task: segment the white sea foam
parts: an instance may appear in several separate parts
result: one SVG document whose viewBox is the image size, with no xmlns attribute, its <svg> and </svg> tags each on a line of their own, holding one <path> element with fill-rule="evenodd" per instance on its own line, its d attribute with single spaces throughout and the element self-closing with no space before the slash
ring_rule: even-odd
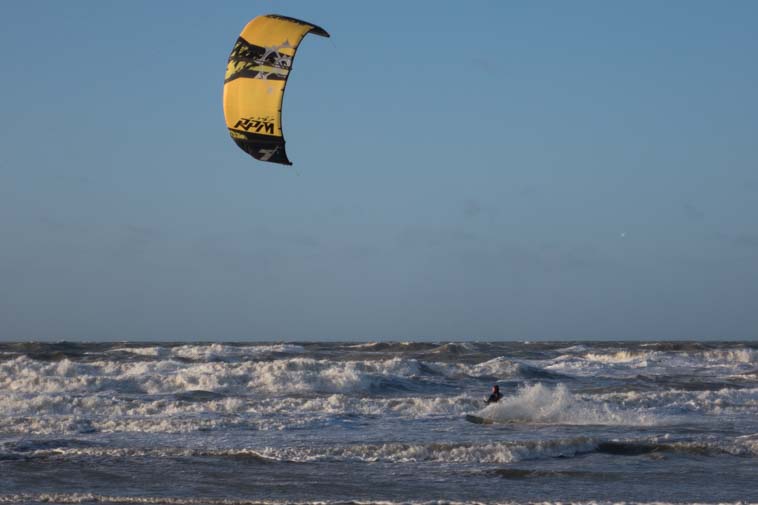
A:
<svg viewBox="0 0 758 505">
<path fill-rule="evenodd" d="M 452 380 L 471 378 L 517 379 L 539 377 L 546 369 L 567 372 L 577 375 L 639 373 L 639 369 L 655 357 L 647 352 L 637 356 L 623 351 L 610 354 L 588 354 L 582 357 L 561 358 L 542 363 L 498 357 L 478 364 L 422 362 L 414 359 L 401 359 L 342 361 L 297 357 L 259 361 L 227 361 L 215 359 L 247 355 L 251 348 L 212 344 L 207 346 L 180 346 L 172 349 L 169 355 L 164 347 L 130 348 L 129 352 L 136 351 L 138 355 L 159 359 L 129 361 L 125 360 L 77 362 L 66 359 L 55 362 L 37 361 L 24 356 L 0 362 L 0 389 L 32 394 L 65 392 L 76 393 L 116 392 L 120 393 L 171 394 L 185 391 L 202 390 L 228 394 L 245 394 L 256 392 L 272 394 L 291 393 L 350 394 L 412 389 L 437 380 L 433 375 Z M 298 353 L 301 348 L 297 346 L 263 346 L 266 352 Z M 749 353 L 738 353 L 739 362 L 750 366 L 752 357 Z M 190 363 L 173 358 L 191 359 Z"/>
<path fill-rule="evenodd" d="M 109 360 L 78 362 L 66 358 L 59 361 L 38 361 L 23 355 L 0 362 L 0 432 L 33 434 L 140 431 L 145 432 L 181 432 L 239 426 L 260 430 L 277 430 L 323 423 L 342 416 L 394 416 L 411 419 L 441 416 L 455 417 L 478 408 L 479 397 L 459 391 L 454 397 L 439 393 L 441 386 L 476 378 L 500 379 L 538 376 L 543 371 L 537 364 L 500 357 L 476 364 L 424 362 L 414 359 L 339 361 L 298 356 L 262 361 L 213 361 L 212 355 L 230 357 L 238 346 L 176 346 L 186 356 L 203 356 L 212 361 L 181 361 L 168 356 L 159 359 Z M 758 390 L 753 388 L 692 391 L 673 389 L 596 394 L 573 394 L 563 385 L 531 384 L 484 410 L 482 415 L 503 422 L 647 426 L 674 423 L 677 417 L 695 413 L 702 418 L 758 415 Z M 754 356 L 751 349 L 697 353 L 695 358 L 679 352 L 673 357 L 659 351 L 598 353 L 594 361 L 587 358 L 588 354 L 574 358 L 585 373 L 595 365 L 606 371 L 619 366 L 626 374 L 639 359 L 671 364 L 674 357 L 692 365 L 712 361 L 732 372 L 727 363 L 734 360 L 738 367 L 752 367 Z M 276 352 L 299 353 L 300 346 L 260 346 Z M 145 356 L 154 357 L 168 347 L 143 348 Z"/>
<path fill-rule="evenodd" d="M 345 417 L 359 416 L 412 419 L 461 416 L 478 408 L 480 400 L 467 395 L 443 396 L 360 397 L 342 394 L 334 394 L 306 397 L 254 397 L 232 396 L 202 401 L 188 401 L 169 396 L 148 397 L 138 401 L 111 394 L 73 395 L 62 393 L 31 395 L 0 392 L 0 432 L 35 434 L 98 432 L 162 432 L 171 433 L 218 429 L 239 426 L 257 430 L 276 430 L 314 425 Z M 550 423 L 572 425 L 617 425 L 636 426 L 669 425 L 682 421 L 691 423 L 699 420 L 717 422 L 727 416 L 758 416 L 758 389 L 726 389 L 715 391 L 696 391 L 628 392 L 574 395 L 563 384 L 555 387 L 536 384 L 521 388 L 516 394 L 506 396 L 501 402 L 481 410 L 478 415 L 506 423 Z"/>
<path fill-rule="evenodd" d="M 646 363 L 644 353 L 638 353 L 625 350 L 607 354 L 597 353 L 586 353 L 584 356 L 585 359 L 591 361 L 598 361 L 604 363 L 628 363 L 632 361 L 636 361 L 641 364 Z"/>
<path fill-rule="evenodd" d="M 495 442 L 483 444 L 447 443 L 418 444 L 410 443 L 362 444 L 316 448 L 312 447 L 288 448 L 263 448 L 254 452 L 266 458 L 281 461 L 301 462 L 324 461 L 347 461 L 404 463 L 424 461 L 432 461 L 442 463 L 476 463 L 499 464 L 528 460 L 561 457 L 571 457 L 577 454 L 593 451 L 597 446 L 596 442 L 587 438 L 581 437 L 575 439 L 565 440 L 546 440 L 523 442 Z"/>
<path fill-rule="evenodd" d="M 643 426 L 655 425 L 661 422 L 661 418 L 635 410 L 625 410 L 609 403 L 594 401 L 572 394 L 565 385 L 561 384 L 555 387 L 546 386 L 539 383 L 522 387 L 514 396 L 507 396 L 497 403 L 490 405 L 478 412 L 479 416 L 499 422 L 521 422 L 552 423 L 582 425 L 620 425 Z"/>
<path fill-rule="evenodd" d="M 177 358 L 199 361 L 221 361 L 229 359 L 243 359 L 248 358 L 253 359 L 274 354 L 299 354 L 304 352 L 304 348 L 298 345 L 290 344 L 255 345 L 228 345 L 216 343 L 210 344 L 191 344 L 169 347 L 159 346 L 139 347 L 135 346 L 114 348 L 108 352 L 125 352 L 140 356 L 166 359 Z"/>
<path fill-rule="evenodd" d="M 511 359 L 503 357 L 498 357 L 483 362 L 474 364 L 456 363 L 425 363 L 428 367 L 445 376 L 453 379 L 474 378 L 483 378 L 499 380 L 526 378 L 533 377 L 545 372 L 538 366 L 523 360 Z"/>
<path fill-rule="evenodd" d="M 749 364 L 754 365 L 758 364 L 758 355 L 755 350 L 746 348 L 744 349 L 717 350 L 704 351 L 703 356 L 706 360 L 718 363 L 731 364 L 737 363 L 742 364 Z"/>
<path fill-rule="evenodd" d="M 460 413 L 471 408 L 472 402 L 463 397 L 434 397 L 404 396 L 395 399 L 362 394 L 349 398 L 354 393 L 390 391 L 413 386 L 413 379 L 422 373 L 420 363 L 414 360 L 354 361 L 340 362 L 302 358 L 257 362 L 215 362 L 185 363 L 172 360 L 146 361 L 103 361 L 79 363 L 66 359 L 56 362 L 42 362 L 22 356 L 0 363 L 0 430 L 15 433 L 48 433 L 90 430 L 109 432 L 117 431 L 176 432 L 236 425 L 243 425 L 256 429 L 281 429 L 346 414 L 371 415 L 376 414 L 415 417 Z M 276 419 L 260 418 L 270 414 L 281 414 Z M 199 390 L 202 401 L 193 400 Z"/>
<path fill-rule="evenodd" d="M 460 370 L 467 375 L 478 377 L 479 376 L 490 376 L 503 378 L 516 377 L 525 370 L 528 366 L 518 361 L 499 357 L 482 363 L 470 366 L 464 365 L 459 365 Z"/>
<path fill-rule="evenodd" d="M 434 462 L 448 464 L 505 464 L 525 461 L 572 457 L 597 451 L 614 454 L 630 454 L 693 453 L 700 456 L 729 454 L 742 457 L 758 457 L 758 434 L 727 439 L 706 438 L 699 440 L 680 441 L 670 440 L 669 436 L 640 439 L 603 440 L 590 437 L 561 438 L 523 441 L 493 441 L 485 443 L 396 443 L 277 447 L 231 447 L 211 448 L 136 446 L 129 447 L 71 444 L 65 440 L 59 448 L 46 443 L 36 449 L 33 444 L 21 446 L 17 451 L 13 446 L 0 447 L 0 456 L 17 453 L 25 458 L 65 459 L 88 458 L 110 458 L 122 461 L 129 458 L 164 458 L 197 457 L 249 458 L 267 462 L 292 462 L 301 463 L 316 462 L 403 463 Z"/>
<path fill-rule="evenodd" d="M 110 394 L 76 395 L 57 393 L 31 395 L 0 392 L 0 432 L 31 434 L 78 433 L 94 431 L 106 433 L 119 432 L 159 432 L 172 433 L 208 430 L 238 426 L 258 430 L 278 430 L 327 422 L 347 416 L 376 416 L 415 419 L 445 416 L 460 416 L 476 407 L 479 401 L 466 395 L 451 396 L 360 397 L 338 394 L 305 398 L 295 397 L 250 397 L 232 396 L 200 401 L 187 401 L 171 395 L 144 398 L 139 401 Z"/>
<path fill-rule="evenodd" d="M 554 358 L 533 362 L 547 370 L 583 377 L 614 377 L 625 378 L 637 376 L 643 370 L 646 375 L 679 375 L 695 373 L 716 376 L 738 374 L 755 370 L 758 365 L 758 355 L 755 350 L 747 348 L 686 351 L 633 350 L 613 348 L 588 352 L 583 348 L 566 348 L 564 353 Z"/>
<path fill-rule="evenodd" d="M 209 361 L 228 358 L 258 357 L 262 355 L 273 354 L 299 354 L 305 351 L 302 346 L 287 344 L 250 346 L 232 346 L 219 344 L 201 345 L 186 345 L 172 348 L 172 355 L 189 359 Z"/>
<path fill-rule="evenodd" d="M 474 365 L 423 362 L 413 359 L 396 358 L 383 360 L 340 361 L 299 357 L 261 361 L 223 361 L 203 360 L 184 362 L 171 359 L 127 361 L 92 361 L 84 363 L 64 359 L 56 362 L 37 361 L 23 355 L 0 363 L 0 390 L 31 394 L 54 393 L 89 393 L 110 392 L 140 394 L 170 394 L 198 390 L 227 394 L 248 394 L 257 392 L 270 394 L 315 393 L 377 393 L 418 388 L 437 379 L 434 375 L 452 379 L 471 377 L 492 377 L 503 378 L 518 377 L 540 371 L 535 367 L 519 361 L 498 358 Z M 221 349 L 199 351 L 194 346 L 188 349 L 176 351 L 176 355 L 197 356 L 201 354 L 207 357 L 219 353 L 229 356 L 229 351 Z M 142 348 L 142 352 L 152 356 L 159 351 Z"/>
<path fill-rule="evenodd" d="M 285 392 L 290 393 L 335 393 L 372 392 L 381 387 L 403 387 L 402 379 L 411 379 L 421 374 L 419 362 L 397 358 L 383 361 L 333 361 L 299 357 L 269 361 L 213 362 L 183 363 L 171 360 L 126 362 L 120 361 L 101 361 L 78 363 L 66 359 L 56 362 L 41 362 L 23 356 L 0 363 L 0 389 L 29 393 L 84 392 L 112 391 L 126 393 L 164 394 L 196 390 L 243 394 L 256 391 L 271 393 Z"/>
<path fill-rule="evenodd" d="M 152 346 L 148 347 L 121 347 L 112 349 L 106 352 L 111 353 L 123 352 L 139 356 L 151 357 L 155 358 L 162 357 L 168 357 L 170 354 L 170 349 L 162 346 Z"/>
<path fill-rule="evenodd" d="M 565 440 L 561 439 L 518 442 L 495 442 L 483 444 L 449 443 L 434 443 L 428 444 L 402 443 L 334 445 L 322 447 L 281 447 L 202 449 L 163 447 L 155 448 L 75 447 L 46 448 L 24 452 L 24 456 L 52 458 L 103 457 L 122 459 L 132 457 L 183 457 L 200 456 L 223 457 L 249 457 L 268 461 L 291 462 L 338 461 L 408 463 L 426 461 L 445 463 L 509 463 L 519 461 L 560 457 L 572 457 L 578 454 L 590 452 L 597 448 L 597 442 L 584 437 Z"/>
<path fill-rule="evenodd" d="M 701 414 L 707 416 L 716 417 L 726 415 L 758 415 L 758 388 L 724 388 L 719 390 L 691 391 L 676 389 L 653 391 L 629 391 L 601 394 L 592 396 L 596 401 L 613 403 L 624 409 L 647 410 L 654 410 L 664 415 L 670 415 Z"/>
</svg>

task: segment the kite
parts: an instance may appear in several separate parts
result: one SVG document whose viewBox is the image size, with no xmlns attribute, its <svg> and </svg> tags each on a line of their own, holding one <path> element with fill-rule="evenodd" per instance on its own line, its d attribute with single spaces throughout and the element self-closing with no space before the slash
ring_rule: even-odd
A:
<svg viewBox="0 0 758 505">
<path fill-rule="evenodd" d="M 266 15 L 256 17 L 245 26 L 235 44 L 228 59 L 223 89 L 223 105 L 226 122 L 231 137 L 240 148 L 258 160 L 288 165 L 292 164 L 287 157 L 281 122 L 282 104 L 286 83 L 292 69 L 293 58 L 301 41 L 309 33 L 325 37 L 330 37 L 325 30 L 315 25 L 296 19 L 279 15 Z"/>
</svg>

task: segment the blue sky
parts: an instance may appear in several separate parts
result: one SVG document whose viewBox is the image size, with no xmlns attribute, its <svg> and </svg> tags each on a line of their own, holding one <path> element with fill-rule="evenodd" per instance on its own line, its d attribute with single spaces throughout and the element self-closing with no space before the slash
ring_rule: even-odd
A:
<svg viewBox="0 0 758 505">
<path fill-rule="evenodd" d="M 193 2 L 29 2 L 3 2 L 0 24 L 0 340 L 115 339 L 236 340 L 323 339 L 758 339 L 758 130 L 757 3 L 748 1 L 532 2 Z M 324 26 L 333 38 L 307 37 L 300 47 L 285 97 L 283 123 L 292 168 L 257 162 L 236 147 L 226 132 L 220 100 L 226 59 L 240 30 L 254 15 L 286 14 Z"/>
</svg>

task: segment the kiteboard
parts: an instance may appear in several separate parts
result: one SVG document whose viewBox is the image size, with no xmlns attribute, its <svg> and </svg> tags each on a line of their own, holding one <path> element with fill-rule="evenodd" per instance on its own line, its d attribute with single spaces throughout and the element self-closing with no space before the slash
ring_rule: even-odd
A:
<svg viewBox="0 0 758 505">
<path fill-rule="evenodd" d="M 467 414 L 465 417 L 466 421 L 476 424 L 483 424 L 485 425 L 494 424 L 494 420 L 470 414 Z"/>
</svg>

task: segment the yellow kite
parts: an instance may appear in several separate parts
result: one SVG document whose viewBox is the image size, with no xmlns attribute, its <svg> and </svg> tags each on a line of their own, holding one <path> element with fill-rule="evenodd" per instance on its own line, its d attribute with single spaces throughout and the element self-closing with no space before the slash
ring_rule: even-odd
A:
<svg viewBox="0 0 758 505">
<path fill-rule="evenodd" d="M 255 18 L 246 25 L 236 42 L 229 57 L 225 76 L 223 99 L 224 113 L 228 129 L 232 138 L 240 148 L 258 160 L 290 165 L 292 164 L 287 157 L 281 124 L 281 112 L 284 91 L 297 48 L 304 36 L 310 33 L 326 37 L 330 36 L 324 29 L 303 21 L 281 15 L 263 15 Z"/>
</svg>

